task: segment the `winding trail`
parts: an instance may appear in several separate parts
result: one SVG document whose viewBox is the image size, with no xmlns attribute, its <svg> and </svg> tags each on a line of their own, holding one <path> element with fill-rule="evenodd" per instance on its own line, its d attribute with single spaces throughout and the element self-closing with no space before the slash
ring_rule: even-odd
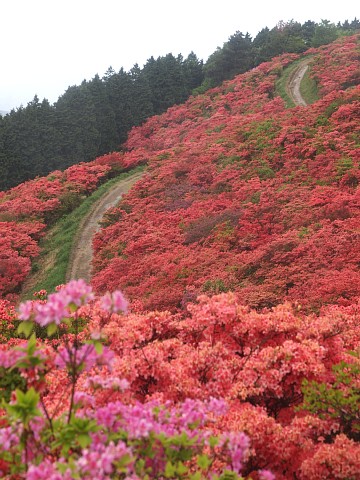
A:
<svg viewBox="0 0 360 480">
<path fill-rule="evenodd" d="M 95 234 L 100 228 L 99 223 L 107 210 L 118 203 L 124 193 L 128 192 L 132 185 L 142 177 L 143 173 L 139 172 L 123 180 L 116 184 L 104 195 L 98 201 L 80 223 L 77 236 L 75 238 L 71 254 L 66 277 L 67 282 L 72 279 L 83 279 L 89 283 L 91 276 L 91 262 L 93 254 L 92 247 L 92 240 Z"/>
<path fill-rule="evenodd" d="M 301 82 L 305 74 L 309 67 L 310 58 L 306 58 L 295 68 L 291 74 L 286 87 L 286 91 L 289 96 L 292 100 L 297 106 L 306 106 L 307 104 L 300 92 L 300 88 Z"/>
</svg>

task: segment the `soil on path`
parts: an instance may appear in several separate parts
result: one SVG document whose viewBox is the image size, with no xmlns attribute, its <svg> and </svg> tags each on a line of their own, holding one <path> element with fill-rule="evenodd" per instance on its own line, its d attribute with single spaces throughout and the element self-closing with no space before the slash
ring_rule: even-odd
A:
<svg viewBox="0 0 360 480">
<path fill-rule="evenodd" d="M 310 58 L 307 58 L 300 63 L 294 70 L 290 76 L 287 85 L 286 89 L 287 93 L 294 103 L 299 106 L 306 106 L 307 104 L 300 92 L 300 85 L 303 78 L 305 74 L 309 67 Z"/>
<path fill-rule="evenodd" d="M 137 173 L 130 177 L 121 181 L 112 187 L 92 208 L 79 225 L 78 235 L 76 236 L 71 254 L 66 277 L 66 281 L 73 279 L 83 279 L 89 283 L 91 276 L 91 263 L 93 254 L 92 247 L 92 240 L 95 234 L 100 228 L 99 223 L 107 210 L 118 203 L 124 193 L 128 192 L 131 187 L 136 181 L 140 179 L 143 173 Z"/>
</svg>

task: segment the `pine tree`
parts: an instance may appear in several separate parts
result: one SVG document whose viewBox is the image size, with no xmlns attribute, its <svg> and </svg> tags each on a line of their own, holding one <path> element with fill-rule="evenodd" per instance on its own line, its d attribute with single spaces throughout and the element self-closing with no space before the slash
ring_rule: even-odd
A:
<svg viewBox="0 0 360 480">
<path fill-rule="evenodd" d="M 109 151 L 113 151 L 119 147 L 119 141 L 116 127 L 115 114 L 113 107 L 104 82 L 99 78 L 99 74 L 95 76 L 91 81 L 86 84 L 94 107 L 96 120 L 96 128 L 99 133 L 100 138 L 99 139 L 98 149 L 96 155 L 101 155 Z"/>
<path fill-rule="evenodd" d="M 84 80 L 80 87 L 69 87 L 63 96 L 59 98 L 55 105 L 57 117 L 57 126 L 60 133 L 61 141 L 61 154 L 64 159 L 64 167 L 72 164 L 90 160 L 95 158 L 99 148 L 100 140 L 100 134 L 97 128 L 96 114 L 94 105 L 85 80 Z"/>
<path fill-rule="evenodd" d="M 131 78 L 133 83 L 133 101 L 132 105 L 133 123 L 135 125 L 139 125 L 145 121 L 148 118 L 154 114 L 151 89 L 148 80 L 146 76 L 136 63 L 130 71 Z"/>
</svg>

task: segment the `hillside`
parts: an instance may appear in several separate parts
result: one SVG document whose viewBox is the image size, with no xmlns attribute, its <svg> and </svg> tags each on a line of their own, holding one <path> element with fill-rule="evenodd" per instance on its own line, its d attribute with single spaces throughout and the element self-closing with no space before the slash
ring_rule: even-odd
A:
<svg viewBox="0 0 360 480">
<path fill-rule="evenodd" d="M 351 21 L 334 24 L 324 19 L 319 23 L 309 20 L 302 24 L 293 20 L 286 22 L 281 21 L 272 29 L 265 27 L 252 39 L 248 33 L 236 32 L 204 62 L 192 52 L 186 57 L 171 53 L 155 58 L 151 56 L 141 69 L 137 63 L 128 72 L 121 68 L 117 72 L 110 66 L 101 78 L 97 73 L 91 80 L 85 80 L 79 85 L 71 85 L 52 106 L 47 99 L 42 99 L 35 95 L 27 105 L 12 109 L 6 117 L 0 117 L 0 190 L 8 189 L 37 176 L 43 176 L 57 169 L 62 170 L 83 161 L 89 161 L 100 155 L 120 148 L 131 128 L 141 124 L 151 116 L 163 113 L 171 106 L 182 103 L 195 91 L 204 91 L 279 55 L 287 52 L 300 53 L 311 47 L 327 44 L 342 36 L 355 34 L 360 28 L 360 21 L 355 18 Z"/>
<path fill-rule="evenodd" d="M 360 469 L 360 298 L 359 133 L 360 127 L 359 34 L 301 54 L 285 54 L 180 105 L 132 130 L 122 153 L 115 152 L 30 181 L 0 194 L 0 402 L 0 477 L 10 480 L 132 479 L 223 480 L 358 480 Z M 79 279 L 70 282 L 50 294 L 42 289 L 15 311 L 14 302 L 50 228 L 86 201 L 99 186 L 138 165 L 147 165 L 140 181 L 103 217 L 102 228 L 95 237 L 92 286 Z M 284 82 L 306 59 L 310 63 L 305 85 L 317 85 L 316 101 L 306 106 L 286 107 Z"/>
<path fill-rule="evenodd" d="M 255 308 L 270 307 L 287 300 L 300 302 L 304 307 L 317 311 L 325 303 L 350 304 L 360 293 L 359 275 L 360 245 L 358 234 L 359 222 L 359 88 L 358 37 L 353 37 L 301 55 L 284 55 L 177 107 L 133 130 L 126 145 L 132 157 L 147 157 L 148 166 L 146 178 L 107 216 L 106 227 L 96 236 L 93 285 L 99 292 L 121 287 L 131 299 L 142 304 L 144 309 L 179 308 L 203 293 L 239 292 L 245 303 Z M 286 67 L 297 58 L 310 58 L 310 73 L 317 82 L 321 99 L 310 106 L 287 109 L 282 98 L 276 95 L 275 83 Z"/>
</svg>

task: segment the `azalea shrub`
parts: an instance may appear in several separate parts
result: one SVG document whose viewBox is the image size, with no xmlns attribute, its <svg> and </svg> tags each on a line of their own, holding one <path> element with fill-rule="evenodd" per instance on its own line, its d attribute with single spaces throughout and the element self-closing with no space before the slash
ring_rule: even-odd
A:
<svg viewBox="0 0 360 480">
<path fill-rule="evenodd" d="M 11 330 L 14 337 L 0 347 L 2 414 L 0 425 L 0 469 L 4 478 L 48 479 L 103 478 L 224 478 L 280 479 L 355 478 L 360 466 L 357 404 L 359 371 L 360 305 L 326 307 L 320 315 L 306 315 L 298 305 L 283 304 L 267 311 L 257 312 L 242 304 L 239 297 L 232 293 L 199 297 L 196 303 L 188 303 L 186 315 L 166 312 L 131 313 L 129 303 L 119 290 L 96 298 L 91 287 L 81 280 L 74 280 L 48 295 L 45 291 L 36 292 L 39 299 L 22 303 L 16 312 L 3 304 L 3 330 Z M 41 328 L 43 340 L 34 335 Z"/>
<path fill-rule="evenodd" d="M 30 337 L 28 341 L 19 340 L 16 346 L 2 348 L 0 352 L 0 367 L 14 380 L 14 370 L 22 380 L 9 399 L 2 402 L 3 414 L 0 425 L 0 473 L 2 478 L 35 480 L 50 479 L 169 478 L 189 478 L 240 479 L 243 466 L 250 454 L 250 439 L 242 432 L 219 432 L 213 427 L 217 418 L 225 414 L 227 406 L 223 399 L 210 397 L 206 400 L 188 399 L 177 403 L 155 400 L 140 402 L 127 396 L 111 400 L 112 393 L 120 396 L 130 388 L 129 381 L 112 374 L 115 353 L 103 345 L 102 330 L 94 330 L 90 336 L 84 335 L 79 328 L 83 308 L 91 304 L 105 315 L 122 318 L 128 307 L 126 299 L 117 291 L 95 300 L 90 286 L 80 279 L 63 286 L 45 300 L 29 301 L 20 305 L 18 333 Z M 64 380 L 59 401 L 52 396 L 53 384 L 49 382 L 49 375 L 61 376 Z M 32 331 L 36 325 L 46 328 L 50 341 L 39 342 Z M 259 478 L 270 480 L 275 477 L 266 469 L 258 471 Z M 96 394 L 99 390 L 108 397 L 99 402 Z M 81 377 L 86 382 L 79 389 Z"/>
<path fill-rule="evenodd" d="M 40 250 L 38 244 L 39 239 L 43 236 L 45 225 L 41 222 L 37 221 L 31 222 L 23 222 L 7 221 L 5 222 L 0 222 L 0 246 L 1 250 L 0 259 L 0 291 L 3 296 L 12 292 L 16 292 L 20 284 L 25 280 L 31 269 L 31 260 L 37 256 Z"/>
</svg>

